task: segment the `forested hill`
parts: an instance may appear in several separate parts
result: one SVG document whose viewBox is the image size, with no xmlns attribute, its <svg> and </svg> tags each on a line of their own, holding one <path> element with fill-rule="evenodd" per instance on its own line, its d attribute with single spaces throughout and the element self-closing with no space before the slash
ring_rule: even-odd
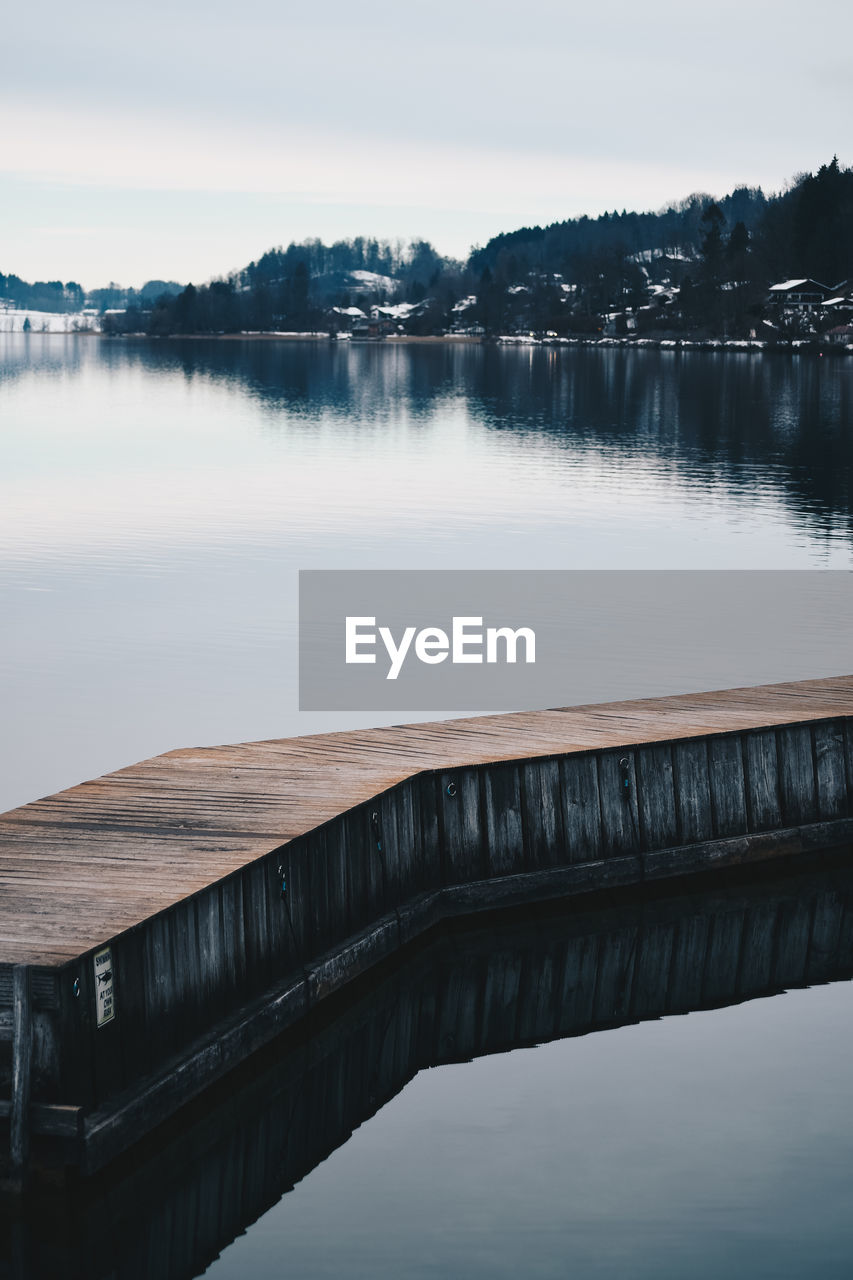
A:
<svg viewBox="0 0 853 1280">
<path fill-rule="evenodd" d="M 580 217 L 541 227 L 536 226 L 498 235 L 470 254 L 469 267 L 478 275 L 487 268 L 492 272 L 517 277 L 528 271 L 558 272 L 569 279 L 581 276 L 600 260 L 612 260 L 614 253 L 638 260 L 656 254 L 691 260 L 700 258 L 707 229 L 707 210 L 712 207 L 722 215 L 720 226 L 730 234 L 739 223 L 749 236 L 752 267 L 770 280 L 799 275 L 833 284 L 853 272 L 853 170 L 841 168 L 836 158 L 813 174 L 802 175 L 784 192 L 768 199 L 759 188 L 740 187 L 719 201 L 706 194 L 696 194 L 658 213 L 611 212 L 596 218 Z"/>
<path fill-rule="evenodd" d="M 381 287 L 397 292 L 401 288 L 411 291 L 412 286 L 425 285 L 445 270 L 457 268 L 461 265 L 443 257 L 426 241 L 393 242 L 361 237 L 326 245 L 317 239 L 270 250 L 257 261 L 251 263 L 239 274 L 244 287 L 258 287 L 295 275 L 301 269 L 321 292 L 333 292 L 342 288 Z"/>
<path fill-rule="evenodd" d="M 183 286 L 174 282 L 151 280 L 137 290 L 113 284 L 86 292 L 78 282 L 61 280 L 28 282 L 13 274 L 5 275 L 0 271 L 0 315 L 4 307 L 50 313 L 65 313 L 78 312 L 85 307 L 102 312 L 111 308 L 151 305 L 155 299 L 166 294 L 178 294 Z"/>
<path fill-rule="evenodd" d="M 782 193 L 767 197 L 759 188 L 740 187 L 719 200 L 699 193 L 657 213 L 617 212 L 519 229 L 496 236 L 462 262 L 443 257 L 425 240 L 406 244 L 359 237 L 327 245 L 317 239 L 272 249 L 239 271 L 204 285 L 175 286 L 153 281 L 139 292 L 111 287 L 86 295 L 86 304 L 106 314 L 102 322 L 106 332 L 173 333 L 348 329 L 369 322 L 381 332 L 600 333 L 615 325 L 617 332 L 749 335 L 766 320 L 789 323 L 767 306 L 770 284 L 801 277 L 853 296 L 853 172 L 833 159 L 813 173 L 801 175 Z M 0 305 L 34 306 L 26 291 L 48 310 L 80 306 L 83 292 L 75 284 L 26 285 L 15 276 L 0 276 Z M 843 308 L 833 319 L 848 320 Z"/>
<path fill-rule="evenodd" d="M 853 274 L 853 173 L 834 160 L 803 176 L 782 193 L 768 197 L 758 188 L 741 187 L 719 200 L 698 193 L 658 213 L 616 212 L 508 232 L 473 250 L 465 263 L 444 259 L 426 241 L 403 245 L 358 238 L 328 246 L 316 240 L 271 251 L 226 280 L 160 300 L 148 314 L 128 316 L 128 323 L 160 334 L 197 331 L 347 329 L 372 324 L 371 336 L 400 331 L 416 334 L 458 332 L 559 334 L 617 332 L 751 336 L 768 318 L 782 337 L 792 325 L 767 304 L 770 284 L 795 277 L 812 278 L 850 293 Z M 800 315 L 788 336 L 806 336 Z M 847 317 L 843 311 L 825 318 L 825 328 Z"/>
<path fill-rule="evenodd" d="M 545 227 L 526 227 L 494 237 L 483 247 L 472 251 L 468 265 L 479 275 L 486 269 L 513 274 L 531 270 L 557 271 L 569 278 L 588 261 L 617 252 L 639 258 L 653 254 L 693 257 L 698 251 L 702 237 L 702 216 L 713 196 L 696 193 L 660 212 L 607 212 L 595 218 L 584 216 L 551 224 Z M 741 221 L 751 232 L 757 228 L 769 204 L 760 188 L 740 187 L 717 203 L 726 222 L 730 227 Z"/>
</svg>

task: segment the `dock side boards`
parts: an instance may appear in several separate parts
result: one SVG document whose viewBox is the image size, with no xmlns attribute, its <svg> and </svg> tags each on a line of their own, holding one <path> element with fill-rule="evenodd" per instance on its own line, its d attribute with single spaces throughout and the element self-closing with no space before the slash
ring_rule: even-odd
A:
<svg viewBox="0 0 853 1280">
<path fill-rule="evenodd" d="M 134 1124 L 151 1127 L 321 999 L 444 917 L 705 870 L 853 842 L 853 717 L 840 717 L 769 728 L 420 772 L 238 870 L 59 968 L 0 965 L 0 1050 L 7 1049 L 11 1091 L 0 1112 L 9 1118 L 9 1186 L 23 1186 L 31 1134 L 49 1134 L 79 1147 L 90 1116 L 132 1103 L 157 1079 L 159 1103 L 135 1112 Z M 103 1146 L 100 1163 L 133 1140 L 116 1132 Z M 290 994 L 263 1000 L 272 987 Z"/>
</svg>

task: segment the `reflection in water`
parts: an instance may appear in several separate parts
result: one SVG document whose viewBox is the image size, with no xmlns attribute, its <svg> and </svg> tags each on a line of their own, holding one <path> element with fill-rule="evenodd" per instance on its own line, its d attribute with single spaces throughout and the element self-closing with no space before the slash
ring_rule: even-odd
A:
<svg viewBox="0 0 853 1280">
<path fill-rule="evenodd" d="M 8 335 L 0 341 L 0 382 L 25 375 L 127 378 L 133 370 L 158 380 L 179 375 L 190 385 L 212 385 L 239 392 L 265 410 L 267 429 L 298 421 L 315 425 L 334 421 L 346 428 L 429 423 L 455 403 L 468 417 L 495 432 L 509 434 L 520 447 L 527 432 L 555 437 L 564 449 L 605 455 L 628 464 L 645 459 L 699 490 L 721 484 L 750 493 L 771 485 L 793 513 L 816 529 L 853 531 L 853 368 L 848 360 L 735 352 L 699 353 L 619 348 L 505 348 L 473 345 L 377 346 L 337 343 L 210 340 L 112 342 L 70 337 L 47 339 Z"/>
<path fill-rule="evenodd" d="M 0 810 L 181 744 L 249 740 L 370 724 L 371 717 L 334 718 L 296 712 L 296 570 L 312 568 L 777 569 L 851 567 L 852 361 L 797 357 L 598 349 L 364 345 L 239 340 L 107 341 L 94 338 L 2 335 L 0 353 L 0 700 L 15 753 L 0 772 Z M 632 672 L 606 696 L 633 696 Z"/>
<path fill-rule="evenodd" d="M 190 1277 L 199 1274 L 234 1238 L 333 1153 L 423 1070 L 696 1010 L 720 1008 L 807 984 L 834 982 L 853 976 L 853 870 L 835 869 L 641 901 L 601 909 L 497 920 L 479 928 L 443 932 L 346 1000 L 302 1038 L 275 1047 L 182 1119 L 78 1193 L 44 1194 L 29 1206 L 26 1221 L 6 1222 L 5 1253 L 10 1276 L 71 1278 Z M 533 1151 L 499 1149 L 508 1174 L 494 1179 L 488 1143 L 500 1142 L 520 1099 L 504 1095 L 488 1116 L 488 1138 L 473 1125 L 462 1139 L 471 1179 L 489 1189 L 489 1220 L 525 1251 L 527 1274 L 560 1275 L 583 1258 L 584 1190 L 603 1161 L 616 1212 L 620 1129 L 639 1125 L 646 1201 L 637 1221 L 613 1219 L 635 1252 L 628 1271 L 602 1247 L 595 1275 L 686 1274 L 654 1268 L 667 1254 L 665 1187 L 657 1125 L 644 1129 L 644 1108 L 654 1113 L 655 1075 L 678 1069 L 687 1030 L 718 1014 L 646 1028 L 658 1059 L 626 1111 L 606 1072 L 584 1077 L 581 1044 L 564 1046 L 562 1073 L 540 1095 L 525 1087 L 523 1129 Z M 385 1219 L 370 1187 L 351 1171 L 335 1203 L 328 1186 L 310 1178 L 213 1268 L 225 1276 L 439 1274 L 418 1249 L 426 1240 L 443 1257 L 447 1275 L 481 1275 L 482 1267 L 463 1263 L 479 1230 L 473 1184 L 469 1219 L 435 1224 L 416 1195 L 408 1167 L 422 1168 L 436 1187 L 454 1175 L 427 1145 L 396 1152 L 392 1170 L 403 1222 Z M 832 1159 L 828 1133 L 845 1131 L 850 1096 L 838 1096 L 828 1062 L 813 1058 L 800 1112 L 785 1117 L 783 1147 L 795 1161 L 800 1195 L 810 1213 L 814 1158 Z M 725 1072 L 734 1077 L 736 1059 L 765 1106 L 779 1085 L 779 1048 L 767 1010 L 786 1007 L 771 1001 L 750 1006 L 749 1020 L 760 1032 L 719 1046 Z M 677 1087 L 686 1092 L 693 1142 L 711 1152 L 733 1117 L 719 1110 L 719 1064 L 709 1051 L 707 1065 Z M 733 1134 L 710 1172 L 715 1195 L 736 1186 L 754 1243 L 761 1230 L 753 1202 L 780 1177 L 775 1167 L 758 1168 L 754 1185 L 739 1188 Z M 520 1172 L 534 1162 L 554 1162 L 555 1146 L 563 1162 L 537 1206 L 539 1225 L 534 1239 L 518 1233 L 526 1189 Z M 480 1063 L 448 1076 L 441 1108 L 474 1117 L 484 1077 Z M 383 1266 L 382 1239 L 365 1240 L 341 1206 L 362 1197 L 383 1223 L 382 1233 L 404 1250 L 403 1266 Z M 582 1124 L 558 1138 L 559 1096 L 580 1090 L 585 1111 L 606 1116 L 602 1130 L 585 1134 Z M 850 1249 L 849 1214 L 829 1207 L 817 1259 L 831 1263 Z M 749 1265 L 750 1245 L 733 1236 L 725 1267 L 730 1274 L 804 1274 L 801 1264 Z M 715 1220 L 713 1206 L 700 1206 L 694 1222 L 682 1224 L 698 1254 L 713 1255 L 715 1233 L 735 1225 Z M 396 1129 L 404 1134 L 420 1102 L 414 1085 L 394 1104 Z M 559 1047 L 555 1044 L 526 1059 L 523 1080 L 541 1080 L 536 1065 Z M 509 1254 L 494 1261 L 488 1274 L 519 1275 Z M 351 1145 L 369 1161 L 370 1125 Z M 295 1207 L 278 1237 L 273 1227 L 292 1199 Z M 605 1056 L 618 1054 L 617 1038 L 604 1037 Z M 718 1274 L 695 1261 L 690 1274 Z M 764 1151 L 756 1129 L 751 1154 Z M 679 1099 L 672 1094 L 671 1116 L 679 1115 Z M 813 1273 L 843 1274 L 830 1265 Z"/>
<path fill-rule="evenodd" d="M 850 362 L 739 353 L 691 353 L 607 348 L 533 348 L 511 350 L 490 346 L 362 347 L 241 342 L 198 342 L 151 350 L 150 344 L 131 348 L 130 359 L 159 370 L 181 370 L 185 377 L 237 382 L 275 414 L 282 411 L 312 419 L 327 412 L 343 420 L 392 421 L 403 411 L 418 421 L 428 421 L 449 396 L 464 400 L 469 414 L 493 430 L 513 434 L 535 432 L 556 436 L 567 449 L 620 451 L 625 461 L 647 457 L 699 489 L 722 483 L 753 492 L 770 482 L 793 512 L 819 528 L 853 530 L 853 372 Z"/>
</svg>

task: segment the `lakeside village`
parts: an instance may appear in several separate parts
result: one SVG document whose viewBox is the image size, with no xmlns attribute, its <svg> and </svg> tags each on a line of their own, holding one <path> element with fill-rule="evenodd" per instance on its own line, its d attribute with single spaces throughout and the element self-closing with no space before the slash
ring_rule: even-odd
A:
<svg viewBox="0 0 853 1280">
<path fill-rule="evenodd" d="M 619 345 L 696 348 L 782 348 L 853 353 L 853 280 L 830 285 L 811 279 L 789 279 L 768 286 L 761 310 L 746 327 L 737 325 L 738 336 L 713 336 L 701 329 L 685 328 L 680 303 L 681 287 L 664 278 L 648 285 L 648 302 L 602 313 L 588 330 L 567 323 L 559 328 L 533 328 L 532 304 L 540 290 L 558 291 L 569 322 L 578 287 L 555 275 L 510 286 L 512 305 L 504 332 L 489 329 L 483 322 L 480 299 L 473 293 L 451 304 L 446 325 L 425 331 L 419 322 L 433 302 L 428 298 L 415 302 L 392 302 L 394 280 L 365 271 L 352 273 L 351 287 L 358 301 L 326 308 L 322 315 L 322 327 L 306 329 L 215 329 L 188 326 L 155 336 L 180 336 L 192 334 L 261 336 L 367 342 L 423 337 L 523 345 Z M 134 323 L 139 308 L 83 306 L 74 312 L 44 311 L 16 307 L 10 299 L 0 299 L 0 333 L 98 333 L 110 336 L 152 336 L 149 327 Z M 734 292 L 740 287 L 734 281 L 728 287 Z"/>
<path fill-rule="evenodd" d="M 0 274 L 0 332 L 96 332 L 109 336 L 290 336 L 356 342 L 432 339 L 518 343 L 577 343 L 802 349 L 853 352 L 853 172 L 833 160 L 813 173 L 802 175 L 779 194 L 767 197 L 759 188 L 739 187 L 719 201 L 699 193 L 656 213 L 615 212 L 499 234 L 460 261 L 441 256 L 427 241 L 389 242 L 358 237 L 329 245 L 313 240 L 270 250 L 244 268 L 199 286 L 153 279 L 139 290 L 111 286 L 86 292 L 75 281 L 28 284 L 16 276 Z"/>
</svg>

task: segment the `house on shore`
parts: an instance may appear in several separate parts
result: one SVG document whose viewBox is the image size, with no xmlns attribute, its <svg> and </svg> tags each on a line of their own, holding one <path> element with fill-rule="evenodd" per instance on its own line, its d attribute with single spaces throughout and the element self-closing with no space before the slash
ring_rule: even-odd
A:
<svg viewBox="0 0 853 1280">
<path fill-rule="evenodd" d="M 853 321 L 853 298 L 849 294 L 845 297 L 839 288 L 836 295 L 826 300 L 821 309 L 824 319 L 833 326 L 844 325 Z"/>
<path fill-rule="evenodd" d="M 365 311 L 355 306 L 333 306 L 327 310 L 325 318 L 329 332 L 333 334 L 351 332 L 356 324 L 363 322 L 367 319 Z"/>
<path fill-rule="evenodd" d="M 812 313 L 820 309 L 828 298 L 838 291 L 812 279 L 788 279 L 773 285 L 769 289 L 768 303 L 787 312 L 802 314 Z"/>
<path fill-rule="evenodd" d="M 352 339 L 377 340 L 382 339 L 395 331 L 396 326 L 388 319 L 372 316 L 354 321 L 350 331 Z"/>
</svg>

